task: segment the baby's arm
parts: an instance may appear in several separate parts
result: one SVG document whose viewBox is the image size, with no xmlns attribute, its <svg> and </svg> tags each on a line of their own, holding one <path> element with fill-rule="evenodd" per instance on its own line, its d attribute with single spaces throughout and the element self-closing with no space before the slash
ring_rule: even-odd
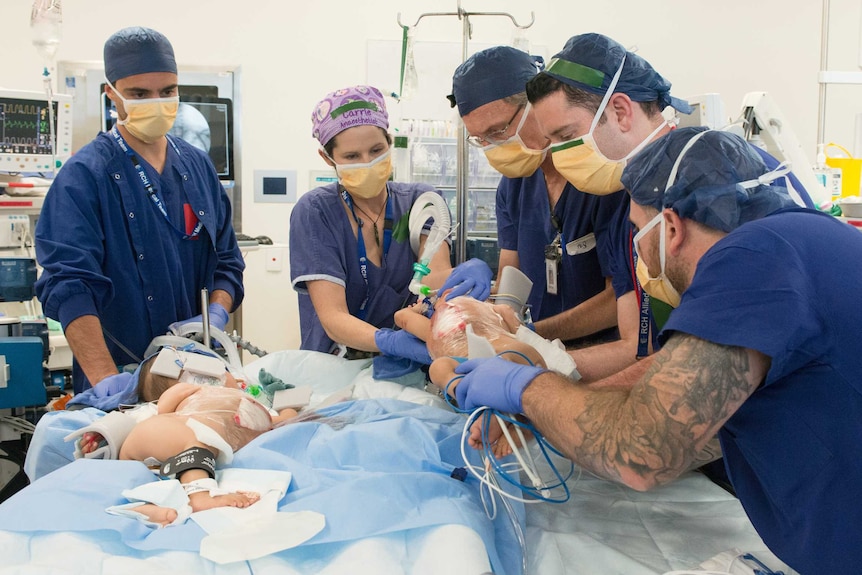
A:
<svg viewBox="0 0 862 575">
<path fill-rule="evenodd" d="M 395 324 L 402 329 L 414 335 L 423 341 L 427 342 L 430 338 L 431 324 L 431 320 L 423 315 L 424 304 L 418 303 L 413 306 L 399 310 L 394 314 Z"/>
</svg>

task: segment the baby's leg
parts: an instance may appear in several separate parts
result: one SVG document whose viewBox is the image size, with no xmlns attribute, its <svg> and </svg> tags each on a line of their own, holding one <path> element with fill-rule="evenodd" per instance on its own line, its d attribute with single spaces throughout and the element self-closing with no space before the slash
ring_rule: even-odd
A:
<svg viewBox="0 0 862 575">
<path fill-rule="evenodd" d="M 169 414 L 161 414 L 149 418 L 137 424 L 128 435 L 120 450 L 120 459 L 129 460 L 144 461 L 150 457 L 163 462 L 191 447 L 201 445 L 194 432 L 185 422 L 187 418 Z"/>
<path fill-rule="evenodd" d="M 432 383 L 445 392 L 454 400 L 456 396 L 455 391 L 460 377 L 454 371 L 459 362 L 451 357 L 443 357 L 435 360 L 431 365 L 429 373 Z M 495 416 L 488 423 L 487 440 L 492 446 L 492 451 L 496 458 L 504 457 L 512 453 L 512 449 L 504 435 L 500 423 Z M 481 449 L 483 445 L 482 438 L 483 418 L 479 418 L 472 426 L 467 444 L 476 449 Z"/>
<path fill-rule="evenodd" d="M 176 510 L 172 508 L 159 506 L 151 503 L 148 503 L 134 508 L 133 510 L 146 516 L 148 520 L 161 526 L 164 527 L 175 521 L 178 515 Z"/>
<path fill-rule="evenodd" d="M 459 362 L 449 357 L 443 357 L 434 360 L 428 373 L 432 383 L 445 392 L 448 383 L 448 395 L 455 400 L 455 389 L 458 385 L 458 375 L 454 372 Z M 491 445 L 491 451 L 498 460 L 512 454 L 512 445 L 503 433 L 503 429 L 496 417 L 492 417 L 488 424 L 487 440 Z M 481 418 L 470 427 L 470 436 L 467 441 L 468 445 L 475 449 L 482 449 L 482 430 L 484 425 Z M 503 353 L 502 357 L 509 359 L 517 363 L 528 363 L 522 357 L 516 354 Z M 522 353 L 534 349 L 529 346 L 510 346 L 505 349 L 516 349 Z M 512 439 L 517 447 L 521 447 L 521 441 L 517 435 L 512 435 Z M 525 438 L 529 440 L 532 435 L 528 432 L 524 432 Z M 515 426 L 508 424 L 509 431 L 513 432 Z"/>
<path fill-rule="evenodd" d="M 238 492 L 221 495 L 211 496 L 207 490 L 206 492 L 200 492 L 189 495 L 190 504 L 194 512 L 221 507 L 227 507 L 246 508 L 257 502 L 260 498 L 260 494 L 253 492 Z"/>
</svg>

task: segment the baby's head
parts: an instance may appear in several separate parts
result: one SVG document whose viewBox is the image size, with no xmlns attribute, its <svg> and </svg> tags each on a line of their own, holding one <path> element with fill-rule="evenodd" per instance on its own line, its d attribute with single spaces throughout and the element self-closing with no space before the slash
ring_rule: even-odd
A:
<svg viewBox="0 0 862 575">
<path fill-rule="evenodd" d="M 502 338 L 512 338 L 519 324 L 512 309 L 505 305 L 495 305 L 467 296 L 460 296 L 447 301 L 443 298 L 438 300 L 431 321 L 430 339 L 426 342 L 430 356 L 435 359 L 442 356 L 464 357 L 468 355 L 466 328 L 469 324 L 476 335 L 487 339 L 493 345 Z"/>
<path fill-rule="evenodd" d="M 216 385 L 231 388 L 240 388 L 235 377 L 224 367 L 224 376 L 207 376 L 181 369 L 183 362 L 180 358 L 194 355 L 214 360 L 212 363 L 214 367 L 216 362 L 222 363 L 220 359 L 200 354 L 192 354 L 171 348 L 165 347 L 158 353 L 144 360 L 138 371 L 138 384 L 137 391 L 139 401 L 146 402 L 156 401 L 169 388 L 181 381 L 187 381 L 204 385 Z M 172 370 L 177 374 L 167 375 L 167 371 L 159 367 L 154 367 L 162 353 L 166 353 L 161 362 L 168 362 L 168 365 L 175 365 L 176 369 Z M 179 364 L 174 362 L 180 360 Z"/>
</svg>

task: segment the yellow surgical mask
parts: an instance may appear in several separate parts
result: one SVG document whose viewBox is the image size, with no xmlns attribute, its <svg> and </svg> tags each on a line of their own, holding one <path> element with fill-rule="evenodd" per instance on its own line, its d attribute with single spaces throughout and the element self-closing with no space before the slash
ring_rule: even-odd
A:
<svg viewBox="0 0 862 575">
<path fill-rule="evenodd" d="M 551 150 L 554 166 L 562 176 L 580 191 L 596 195 L 607 195 L 622 190 L 621 176 L 628 160 L 635 155 L 653 139 L 665 126 L 671 124 L 670 119 L 663 122 L 645 139 L 621 160 L 609 160 L 598 148 L 593 135 L 622 72 L 625 61 L 624 56 L 593 119 L 588 133 L 580 137 L 552 146 Z"/>
<path fill-rule="evenodd" d="M 665 221 L 662 211 L 635 235 L 633 241 L 637 257 L 636 275 L 641 287 L 647 294 L 664 302 L 674 308 L 679 306 L 681 298 L 680 294 L 667 277 L 665 273 L 666 258 L 665 241 Z M 644 261 L 639 250 L 639 242 L 643 236 L 660 223 L 660 263 L 661 267 L 660 274 L 656 277 L 650 277 L 647 265 Z"/>
<path fill-rule="evenodd" d="M 179 103 L 179 97 L 136 99 L 125 99 L 109 81 L 109 85 L 120 99 L 127 115 L 125 119 L 118 119 L 117 123 L 125 127 L 132 136 L 145 143 L 150 144 L 154 143 L 166 135 L 173 125 L 177 115 Z"/>
<path fill-rule="evenodd" d="M 545 159 L 548 148 L 537 150 L 527 147 L 520 136 L 520 131 L 524 124 L 531 107 L 528 103 L 514 135 L 501 144 L 491 144 L 482 148 L 490 165 L 504 176 L 510 178 L 528 177 L 534 173 Z"/>
<path fill-rule="evenodd" d="M 374 198 L 382 192 L 392 173 L 391 148 L 369 163 L 345 164 L 337 164 L 330 158 L 334 163 L 339 182 L 352 196 L 367 199 Z"/>
</svg>

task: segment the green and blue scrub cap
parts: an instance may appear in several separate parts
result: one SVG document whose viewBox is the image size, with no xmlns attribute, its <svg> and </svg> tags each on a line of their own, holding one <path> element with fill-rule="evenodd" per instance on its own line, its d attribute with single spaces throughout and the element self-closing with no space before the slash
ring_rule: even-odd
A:
<svg viewBox="0 0 862 575">
<path fill-rule="evenodd" d="M 568 85 L 602 96 L 607 92 L 616 73 L 623 62 L 623 68 L 613 93 L 623 93 L 636 102 L 658 101 L 661 110 L 669 106 L 686 115 L 692 113 L 692 108 L 686 101 L 670 96 L 671 83 L 664 78 L 645 60 L 632 52 L 626 50 L 621 44 L 606 36 L 594 32 L 571 37 L 566 43 L 563 49 L 550 60 L 544 73 Z"/>
<path fill-rule="evenodd" d="M 796 206 L 783 182 L 789 169 L 784 163 L 771 172 L 755 150 L 742 138 L 732 133 L 699 127 L 678 129 L 651 143 L 627 163 L 622 175 L 622 182 L 636 204 L 657 209 L 671 208 L 681 217 L 690 219 L 717 230 L 729 232 L 743 224 L 763 217 L 779 209 Z"/>
<path fill-rule="evenodd" d="M 533 56 L 521 50 L 508 46 L 495 46 L 476 53 L 456 68 L 453 77 L 452 95 L 447 96 L 453 108 L 457 104 L 460 117 L 464 117 L 475 109 L 491 102 L 524 92 L 527 82 L 543 69 L 545 60 L 540 56 Z"/>
</svg>

